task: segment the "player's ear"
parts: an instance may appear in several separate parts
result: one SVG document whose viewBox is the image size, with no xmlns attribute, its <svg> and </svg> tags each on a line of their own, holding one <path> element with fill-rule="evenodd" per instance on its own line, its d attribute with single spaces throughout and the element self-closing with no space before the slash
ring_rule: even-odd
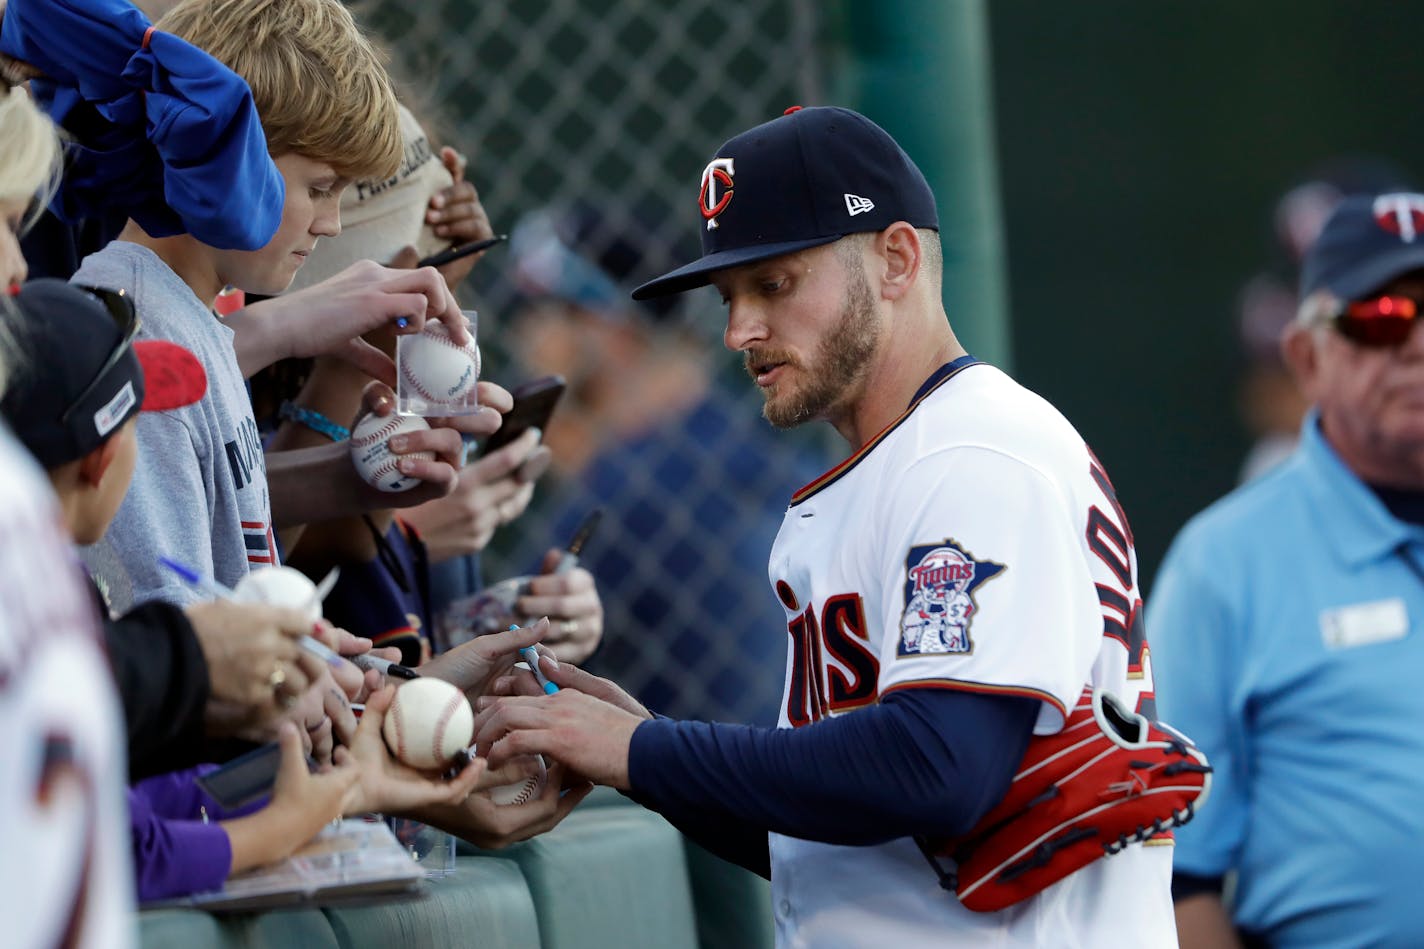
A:
<svg viewBox="0 0 1424 949">
<path fill-rule="evenodd" d="M 881 285 L 881 297 L 891 301 L 901 299 L 916 282 L 922 263 L 922 249 L 918 233 L 910 224 L 902 221 L 893 224 L 878 234 L 876 243 L 884 262 Z"/>
<path fill-rule="evenodd" d="M 80 483 L 91 488 L 97 488 L 117 454 L 119 437 L 112 437 L 80 459 L 78 472 Z"/>
</svg>

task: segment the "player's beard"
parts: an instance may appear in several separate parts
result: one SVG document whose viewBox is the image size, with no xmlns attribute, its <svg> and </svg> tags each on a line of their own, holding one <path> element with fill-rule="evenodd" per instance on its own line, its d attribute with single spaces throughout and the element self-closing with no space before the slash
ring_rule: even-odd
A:
<svg viewBox="0 0 1424 949">
<path fill-rule="evenodd" d="M 818 345 L 810 361 L 804 364 L 789 353 L 761 350 L 747 351 L 746 370 L 755 378 L 753 366 L 780 362 L 796 372 L 786 374 L 791 380 L 764 387 L 764 417 L 776 428 L 787 429 L 828 415 L 837 404 L 860 389 L 879 342 L 879 329 L 874 310 L 874 299 L 862 265 L 858 262 L 848 268 L 846 299 L 837 323 Z"/>
</svg>

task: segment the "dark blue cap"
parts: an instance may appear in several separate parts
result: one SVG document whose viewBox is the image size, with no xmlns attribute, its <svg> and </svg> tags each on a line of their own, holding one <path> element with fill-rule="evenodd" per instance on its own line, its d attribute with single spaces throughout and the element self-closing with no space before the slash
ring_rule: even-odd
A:
<svg viewBox="0 0 1424 949">
<path fill-rule="evenodd" d="M 1424 268 L 1424 194 L 1396 192 L 1376 195 L 1353 196 L 1342 201 L 1326 222 L 1319 236 L 1302 260 L 1300 291 L 1302 299 L 1323 287 L 1345 302 L 1362 298 L 1410 271 Z"/>
<path fill-rule="evenodd" d="M 898 221 L 937 230 L 939 225 L 934 197 L 922 173 L 889 134 L 864 116 L 840 107 L 795 108 L 726 142 L 703 170 L 698 199 L 701 212 L 703 257 L 640 286 L 631 295 L 640 300 L 706 286 L 713 272 L 832 242 L 848 234 L 881 230 Z"/>
</svg>

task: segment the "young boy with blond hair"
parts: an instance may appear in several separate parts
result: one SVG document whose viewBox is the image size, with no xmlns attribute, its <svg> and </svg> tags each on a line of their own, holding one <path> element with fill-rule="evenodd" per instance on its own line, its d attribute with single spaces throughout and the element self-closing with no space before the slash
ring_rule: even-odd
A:
<svg viewBox="0 0 1424 949">
<path fill-rule="evenodd" d="M 231 587 L 253 567 L 278 562 L 262 446 L 233 344 L 233 331 L 211 312 L 212 301 L 226 285 L 265 295 L 283 292 L 319 239 L 339 233 L 339 195 L 349 180 L 392 175 L 402 159 L 402 144 L 395 97 L 381 57 L 338 0 L 188 0 L 154 25 L 209 52 L 249 82 L 271 154 L 286 186 L 281 225 L 266 246 L 254 251 L 225 250 L 205 244 L 190 234 L 155 238 L 131 220 L 118 240 L 84 260 L 73 279 L 78 283 L 127 290 L 144 316 L 143 337 L 171 340 L 195 353 L 209 374 L 209 394 L 192 406 L 144 415 L 138 422 L 138 449 L 132 486 L 106 538 L 83 554 L 92 572 L 106 583 L 115 609 L 158 598 L 185 605 L 199 594 L 157 564 L 160 555 L 188 563 Z"/>
</svg>

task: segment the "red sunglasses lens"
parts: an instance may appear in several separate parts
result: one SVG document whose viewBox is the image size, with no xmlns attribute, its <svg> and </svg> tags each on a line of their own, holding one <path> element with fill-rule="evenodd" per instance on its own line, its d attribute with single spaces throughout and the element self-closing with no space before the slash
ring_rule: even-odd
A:
<svg viewBox="0 0 1424 949">
<path fill-rule="evenodd" d="M 1337 326 L 1342 335 L 1361 345 L 1380 347 L 1400 345 L 1407 339 L 1414 325 L 1419 310 L 1414 300 L 1408 298 L 1387 296 L 1375 299 L 1350 303 L 1344 312 L 1337 319 Z"/>
</svg>

